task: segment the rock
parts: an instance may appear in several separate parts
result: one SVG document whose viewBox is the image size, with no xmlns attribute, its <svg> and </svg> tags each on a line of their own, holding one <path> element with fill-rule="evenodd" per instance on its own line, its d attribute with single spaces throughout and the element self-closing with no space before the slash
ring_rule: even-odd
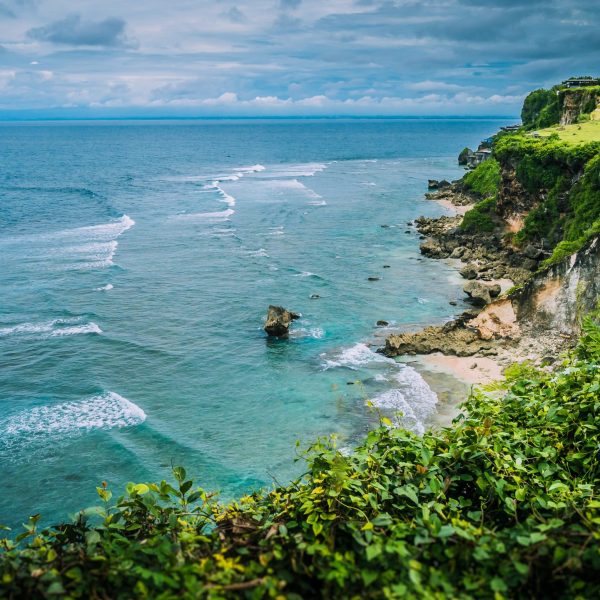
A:
<svg viewBox="0 0 600 600">
<path fill-rule="evenodd" d="M 390 265 L 383 265 L 383 268 L 388 269 L 386 268 L 390 268 Z"/>
<path fill-rule="evenodd" d="M 531 244 L 529 244 L 524 250 L 523 252 L 525 256 L 529 258 L 534 260 L 538 259 L 542 256 L 543 252 L 541 249 L 537 248 Z"/>
<path fill-rule="evenodd" d="M 495 351 L 494 347 L 495 343 L 493 340 L 485 340 L 481 338 L 476 330 L 465 325 L 465 321 L 469 318 L 461 316 L 457 319 L 441 326 L 431 326 L 415 333 L 408 333 L 394 334 L 387 337 L 385 347 L 378 351 L 389 357 L 410 354 L 427 354 L 435 352 L 441 352 L 446 355 L 465 356 L 471 356 L 483 351 Z"/>
<path fill-rule="evenodd" d="M 319 299 L 321 298 L 320 295 L 316 294 L 311 294 L 309 297 L 309 299 Z"/>
<path fill-rule="evenodd" d="M 478 365 L 476 364 L 478 363 L 473 363 L 470 367 L 470 369 L 476 369 Z"/>
<path fill-rule="evenodd" d="M 431 240 L 427 240 L 420 245 L 420 252 L 424 255 L 433 258 L 440 258 L 444 256 L 444 251 L 440 244 L 437 241 L 429 239 Z"/>
<path fill-rule="evenodd" d="M 380 279 L 379 277 L 371 276 L 367 278 L 369 282 L 370 281 L 379 281 Z"/>
<path fill-rule="evenodd" d="M 376 323 L 377 326 L 384 327 L 389 325 L 389 322 L 385 320 L 378 320 Z"/>
<path fill-rule="evenodd" d="M 459 272 L 462 277 L 469 280 L 473 280 L 477 278 L 478 271 L 476 266 L 472 264 L 468 264 L 461 268 Z"/>
<path fill-rule="evenodd" d="M 464 285 L 463 290 L 470 298 L 473 303 L 478 306 L 483 306 L 491 302 L 491 295 L 488 286 L 478 281 L 470 281 Z"/>
<path fill-rule="evenodd" d="M 537 268 L 538 263 L 535 259 L 528 258 L 523 261 L 521 265 L 523 269 L 530 271 L 535 271 Z"/>
<path fill-rule="evenodd" d="M 462 246 L 457 246 L 459 247 L 454 248 L 450 256 L 450 258 L 457 259 L 461 258 L 465 253 L 468 249 Z"/>
<path fill-rule="evenodd" d="M 455 301 L 449 301 L 449 305 L 453 306 L 457 306 L 458 303 Z"/>
<path fill-rule="evenodd" d="M 470 156 L 473 155 L 473 151 L 469 148 L 465 147 L 460 153 L 458 157 L 458 164 L 462 166 L 467 165 Z"/>
<path fill-rule="evenodd" d="M 428 189 L 431 190 L 435 190 L 447 188 L 451 186 L 450 182 L 446 180 L 441 180 L 429 179 L 428 182 Z"/>
<path fill-rule="evenodd" d="M 381 228 L 385 228 L 386 229 L 391 227 L 391 226 L 387 224 L 380 225 Z"/>
<path fill-rule="evenodd" d="M 405 230 L 404 233 L 406 234 L 410 234 L 413 233 L 409 230 Z"/>
<path fill-rule="evenodd" d="M 499 296 L 502 290 L 501 291 L 501 286 L 498 284 L 493 284 L 488 286 L 488 290 L 491 297 L 495 298 Z"/>
<path fill-rule="evenodd" d="M 264 327 L 265 331 L 269 336 L 283 338 L 287 337 L 289 333 L 289 327 L 293 320 L 297 319 L 301 316 L 296 313 L 289 311 L 283 307 L 270 305 L 268 309 L 267 318 Z"/>
<path fill-rule="evenodd" d="M 349 381 L 345 384 L 350 385 L 355 385 L 355 382 L 353 381 Z"/>
</svg>

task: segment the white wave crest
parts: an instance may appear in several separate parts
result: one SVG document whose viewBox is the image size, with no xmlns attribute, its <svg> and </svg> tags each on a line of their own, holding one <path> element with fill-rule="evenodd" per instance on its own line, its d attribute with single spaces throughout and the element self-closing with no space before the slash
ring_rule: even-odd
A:
<svg viewBox="0 0 600 600">
<path fill-rule="evenodd" d="M 241 167 L 234 169 L 236 172 L 243 173 L 252 173 L 261 172 L 266 170 L 266 167 L 260 164 L 256 164 L 248 167 Z"/>
<path fill-rule="evenodd" d="M 359 367 L 378 362 L 385 363 L 395 364 L 394 360 L 372 351 L 365 343 L 358 343 L 357 344 L 340 352 L 339 355 L 331 359 L 325 359 L 324 366 L 324 370 L 337 367 L 346 367 L 354 370 Z"/>
<path fill-rule="evenodd" d="M 427 420 L 432 416 L 435 411 L 437 402 L 437 396 L 417 371 L 410 366 L 404 365 L 394 377 L 397 387 L 379 394 L 372 399 L 373 406 L 402 414 L 396 417 L 397 425 L 408 428 L 420 435 L 424 433 Z"/>
<path fill-rule="evenodd" d="M 22 323 L 8 327 L 0 328 L 0 337 L 4 337 L 16 335 L 39 335 L 42 337 L 54 337 L 92 333 L 99 334 L 103 332 L 96 323 L 92 322 L 82 323 L 80 318 L 64 318 L 40 323 Z"/>
<path fill-rule="evenodd" d="M 110 284 L 110 283 L 106 285 L 101 287 L 95 288 L 95 291 L 109 291 L 113 289 L 114 288 L 113 284 Z"/>
<path fill-rule="evenodd" d="M 66 435 L 97 429 L 106 429 L 126 427 L 138 425 L 146 420 L 146 414 L 140 407 L 127 399 L 114 392 L 109 391 L 79 402 L 68 402 L 51 406 L 40 406 L 13 415 L 0 425 L 0 438 L 6 442 L 5 438 Z"/>
<path fill-rule="evenodd" d="M 294 329 L 290 331 L 290 338 L 304 338 L 321 339 L 325 336 L 325 332 L 322 328 L 318 327 L 312 328 L 302 328 Z"/>
<path fill-rule="evenodd" d="M 276 177 L 309 177 L 313 176 L 317 173 L 324 171 L 327 167 L 327 165 L 322 163 L 305 163 L 301 164 L 288 164 L 276 166 L 269 169 L 269 173 L 273 173 Z"/>
<path fill-rule="evenodd" d="M 228 210 L 221 211 L 198 213 L 186 213 L 178 215 L 173 216 L 170 218 L 174 220 L 195 221 L 201 221 L 206 220 L 211 221 L 215 220 L 220 221 L 226 220 L 236 212 L 232 209 L 226 209 Z"/>
</svg>

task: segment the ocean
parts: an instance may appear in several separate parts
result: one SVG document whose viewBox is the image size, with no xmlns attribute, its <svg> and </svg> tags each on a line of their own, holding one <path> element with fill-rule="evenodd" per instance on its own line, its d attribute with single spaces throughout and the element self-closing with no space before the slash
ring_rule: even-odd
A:
<svg viewBox="0 0 600 600">
<path fill-rule="evenodd" d="M 408 223 L 419 215 L 444 215 L 444 208 L 423 198 L 428 178 L 453 179 L 462 175 L 455 159 L 459 151 L 494 133 L 505 121 L 464 119 L 298 120 L 75 122 L 0 124 L 0 475 L 0 522 L 14 527 L 36 512 L 48 524 L 96 503 L 95 486 L 104 481 L 118 494 L 126 482 L 169 479 L 171 465 L 183 465 L 199 484 L 228 498 L 276 482 L 283 483 L 302 473 L 295 442 L 304 447 L 320 436 L 336 434 L 340 448 L 351 448 L 379 418 L 370 405 L 420 434 L 435 421 L 439 400 L 416 369 L 374 353 L 389 330 L 446 321 L 462 307 L 461 281 L 451 264 L 420 258 L 418 233 Z M 288 340 L 268 340 L 261 327 L 270 303 L 301 313 Z M 390 322 L 389 327 L 375 327 L 378 319 Z"/>
</svg>

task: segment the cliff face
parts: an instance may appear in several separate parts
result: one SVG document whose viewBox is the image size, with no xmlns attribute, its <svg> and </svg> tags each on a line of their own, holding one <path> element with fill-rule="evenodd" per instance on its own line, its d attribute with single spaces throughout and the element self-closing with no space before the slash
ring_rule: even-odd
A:
<svg viewBox="0 0 600 600">
<path fill-rule="evenodd" d="M 561 105 L 560 120 L 560 125 L 567 125 L 578 122 L 577 121 L 581 114 L 588 114 L 594 111 L 598 106 L 598 101 L 600 98 L 600 91 L 596 88 L 582 88 L 578 89 L 567 90 L 560 92 L 559 100 Z"/>
<path fill-rule="evenodd" d="M 600 298 L 600 235 L 590 240 L 579 252 L 535 275 L 519 290 L 512 295 L 511 300 L 518 322 L 534 329 L 559 332 L 571 335 L 579 333 L 582 317 L 596 309 Z"/>
</svg>

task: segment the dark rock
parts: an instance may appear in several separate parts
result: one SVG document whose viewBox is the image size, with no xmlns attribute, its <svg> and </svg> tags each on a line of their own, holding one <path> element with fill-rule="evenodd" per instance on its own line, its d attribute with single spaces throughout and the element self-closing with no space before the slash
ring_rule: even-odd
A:
<svg viewBox="0 0 600 600">
<path fill-rule="evenodd" d="M 391 226 L 387 224 L 380 225 L 381 228 L 386 228 L 386 229 L 391 227 Z"/>
<path fill-rule="evenodd" d="M 376 323 L 377 326 L 384 327 L 389 325 L 389 322 L 385 320 L 378 320 Z"/>
<path fill-rule="evenodd" d="M 409 230 L 405 230 L 404 233 L 407 234 L 413 233 Z"/>
<path fill-rule="evenodd" d="M 523 261 L 521 265 L 523 269 L 525 269 L 529 271 L 534 271 L 537 269 L 538 263 L 535 259 L 528 258 Z"/>
<path fill-rule="evenodd" d="M 265 331 L 269 336 L 283 338 L 287 337 L 289 333 L 289 327 L 293 320 L 297 319 L 301 316 L 296 313 L 289 311 L 283 307 L 270 305 L 268 311 L 267 318 L 264 327 Z"/>
<path fill-rule="evenodd" d="M 321 297 L 320 295 L 316 294 L 311 294 L 309 297 L 309 299 L 320 299 Z"/>
<path fill-rule="evenodd" d="M 472 264 L 468 264 L 461 268 L 459 272 L 462 277 L 469 280 L 473 280 L 476 279 L 478 272 L 476 266 Z"/>
<path fill-rule="evenodd" d="M 446 180 L 439 180 L 432 179 L 428 180 L 428 189 L 431 190 L 435 190 L 447 188 L 451 186 L 450 182 Z"/>
<path fill-rule="evenodd" d="M 388 269 L 386 268 L 391 268 L 390 265 L 383 265 L 383 268 Z"/>
<path fill-rule="evenodd" d="M 538 259 L 543 255 L 543 251 L 541 249 L 537 248 L 531 244 L 527 246 L 526 247 L 523 252 L 527 258 L 534 259 L 534 260 Z"/>
<path fill-rule="evenodd" d="M 449 301 L 449 305 L 453 306 L 457 306 L 458 303 L 455 301 Z"/>
<path fill-rule="evenodd" d="M 379 281 L 380 279 L 379 277 L 371 276 L 367 278 L 369 282 L 370 281 Z"/>
<path fill-rule="evenodd" d="M 488 290 L 491 297 L 495 298 L 499 296 L 501 292 L 501 286 L 498 284 L 493 284 L 488 286 Z"/>
<path fill-rule="evenodd" d="M 450 256 L 450 258 L 457 259 L 462 258 L 465 253 L 468 249 L 463 246 L 458 246 L 453 249 L 453 250 Z"/>
<path fill-rule="evenodd" d="M 488 286 L 478 281 L 470 281 L 464 285 L 463 290 L 470 298 L 473 303 L 478 306 L 483 306 L 491 302 L 491 295 Z"/>
</svg>

